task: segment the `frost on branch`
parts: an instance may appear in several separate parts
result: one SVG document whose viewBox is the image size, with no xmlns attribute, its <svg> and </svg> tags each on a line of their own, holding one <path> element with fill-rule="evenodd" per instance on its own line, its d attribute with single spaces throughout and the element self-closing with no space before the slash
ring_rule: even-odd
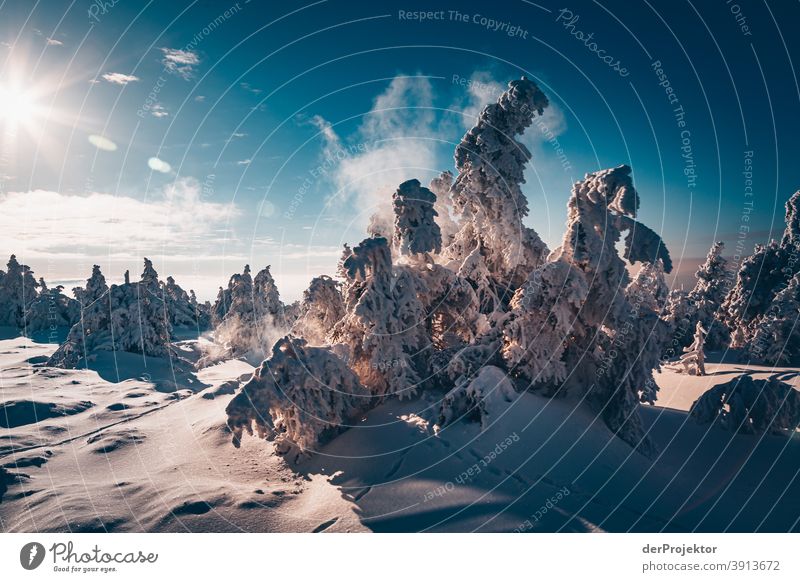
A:
<svg viewBox="0 0 800 582">
<path fill-rule="evenodd" d="M 431 253 L 440 253 L 442 238 L 440 229 L 435 219 L 437 213 L 434 209 L 436 197 L 431 190 L 421 186 L 419 180 L 413 179 L 402 183 L 393 195 L 393 206 L 395 215 L 394 232 L 394 243 L 400 254 L 404 256 Z"/>
<path fill-rule="evenodd" d="M 442 428 L 458 420 L 475 420 L 481 423 L 481 431 L 485 429 L 501 415 L 518 396 L 510 380 L 502 370 L 493 366 L 484 366 L 475 378 L 471 379 L 463 377 L 459 380 L 454 388 L 446 394 L 440 407 L 437 425 Z"/>
<path fill-rule="evenodd" d="M 764 348 L 751 344 L 763 318 L 767 317 L 774 300 L 781 291 L 786 288 L 792 277 L 800 271 L 800 190 L 786 202 L 786 226 L 781 242 L 772 241 L 767 245 L 757 245 L 753 254 L 742 261 L 735 283 L 723 304 L 724 319 L 732 333 L 731 348 L 745 348 L 748 353 L 760 360 L 760 353 Z"/>
<path fill-rule="evenodd" d="M 401 398 L 414 396 L 419 379 L 414 360 L 425 346 L 424 308 L 420 301 L 419 279 L 413 276 L 408 269 L 399 268 L 394 273 L 388 242 L 384 237 L 366 239 L 352 249 L 346 248 L 339 268 L 344 280 L 345 315 L 335 326 L 331 336 L 332 341 L 345 344 L 350 352 L 348 362 L 364 385 L 376 396 L 396 395 Z"/>
<path fill-rule="evenodd" d="M 800 424 L 800 393 L 790 385 L 781 381 L 775 376 L 765 379 L 754 380 L 750 375 L 743 375 L 728 382 L 714 386 L 692 404 L 689 414 L 703 424 L 719 422 L 722 427 L 732 431 L 744 433 L 761 433 L 767 431 L 772 433 L 793 435 Z"/>
<path fill-rule="evenodd" d="M 12 254 L 8 262 L 6 271 L 0 270 L 0 326 L 23 327 L 25 312 L 37 296 L 36 290 L 38 285 L 29 266 L 18 263 L 16 256 Z"/>
<path fill-rule="evenodd" d="M 232 432 L 234 446 L 240 446 L 243 432 L 276 441 L 278 453 L 285 454 L 294 451 L 303 452 L 312 450 L 325 439 L 354 419 L 358 413 L 369 407 L 371 396 L 344 362 L 327 349 L 307 346 L 306 341 L 288 336 L 276 342 L 269 357 L 256 371 L 253 377 L 231 401 L 227 407 L 228 425 Z"/>
<path fill-rule="evenodd" d="M 460 220 L 460 228 L 444 252 L 454 270 L 459 271 L 467 259 L 473 264 L 461 272 L 463 276 L 485 276 L 486 280 L 470 280 L 482 296 L 482 308 L 500 309 L 501 305 L 490 305 L 491 294 L 507 301 L 514 289 L 523 283 L 529 273 L 543 262 L 547 254 L 546 246 L 534 231 L 522 223 L 528 212 L 528 202 L 520 186 L 525 183 L 524 169 L 531 156 L 527 148 L 514 139 L 530 126 L 535 115 L 541 115 L 549 100 L 532 81 L 524 78 L 511 82 L 507 91 L 493 104 L 488 105 L 481 113 L 476 126 L 467 132 L 455 152 L 455 164 L 459 173 L 451 189 L 454 209 Z M 500 288 L 490 293 L 485 286 Z"/>
<path fill-rule="evenodd" d="M 304 291 L 303 299 L 299 308 L 299 315 L 292 328 L 292 334 L 302 338 L 311 346 L 320 346 L 328 343 L 328 336 L 337 322 L 342 319 L 345 313 L 344 301 L 340 289 L 341 285 L 330 277 L 324 275 L 314 278 L 311 282 L 309 288 Z"/>
<path fill-rule="evenodd" d="M 48 365 L 70 368 L 76 367 L 83 361 L 90 361 L 96 351 L 126 351 L 161 357 L 174 355 L 170 342 L 172 328 L 157 274 L 150 260 L 144 258 L 145 267 L 140 282 L 108 286 L 97 264 L 85 288 L 75 290 L 76 297 L 81 304 L 81 316 L 79 321 L 72 327 L 66 340 L 50 358 Z"/>
<path fill-rule="evenodd" d="M 24 318 L 24 329 L 27 334 L 58 328 L 70 328 L 77 322 L 80 316 L 80 304 L 75 300 L 63 294 L 63 286 L 57 286 L 51 289 L 46 284 L 43 278 L 39 278 L 39 293 L 28 306 Z"/>
<path fill-rule="evenodd" d="M 755 331 L 749 354 L 751 359 L 773 365 L 792 365 L 800 361 L 800 272 L 790 280 L 788 286 L 776 295 L 766 315 L 760 319 Z"/>
</svg>

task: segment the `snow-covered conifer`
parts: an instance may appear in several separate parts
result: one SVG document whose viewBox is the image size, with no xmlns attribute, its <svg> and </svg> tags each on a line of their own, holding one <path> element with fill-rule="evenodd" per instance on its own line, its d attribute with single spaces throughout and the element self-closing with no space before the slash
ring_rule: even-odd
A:
<svg viewBox="0 0 800 582">
<path fill-rule="evenodd" d="M 748 355 L 755 361 L 773 365 L 792 365 L 800 362 L 800 271 L 789 282 L 788 286 L 777 294 L 767 312 L 759 321 L 752 340 L 748 345 Z"/>
<path fill-rule="evenodd" d="M 724 320 L 732 334 L 731 347 L 750 350 L 748 345 L 753 339 L 762 319 L 766 316 L 777 294 L 786 288 L 792 277 L 800 271 L 800 190 L 786 202 L 786 227 L 781 241 L 772 241 L 766 245 L 756 245 L 753 255 L 744 259 L 738 272 L 735 284 L 726 298 L 722 307 Z"/>
<path fill-rule="evenodd" d="M 518 396 L 511 382 L 502 369 L 490 365 L 482 367 L 475 378 L 462 377 L 458 380 L 455 387 L 446 394 L 441 403 L 437 423 L 437 428 L 442 428 L 458 420 L 477 420 L 481 425 L 482 430 L 486 429 Z"/>
<path fill-rule="evenodd" d="M 327 436 L 344 427 L 360 413 L 370 407 L 372 396 L 360 383 L 357 376 L 329 349 L 308 346 L 302 339 L 287 336 L 276 342 L 269 357 L 256 371 L 253 377 L 227 406 L 228 424 L 233 433 L 234 446 L 239 446 L 243 432 L 276 441 L 276 450 L 281 454 L 312 451 Z"/>
<path fill-rule="evenodd" d="M 441 252 L 442 233 L 435 219 L 437 212 L 433 209 L 437 198 L 429 189 L 421 186 L 419 180 L 413 179 L 402 183 L 393 195 L 393 206 L 395 215 L 394 234 L 394 244 L 402 256 Z"/>
<path fill-rule="evenodd" d="M 493 293 L 508 302 L 514 289 L 523 283 L 530 272 L 544 261 L 547 254 L 546 246 L 535 232 L 522 223 L 528 212 L 528 204 L 521 187 L 524 182 L 524 167 L 531 157 L 530 152 L 516 139 L 550 103 L 534 82 L 524 78 L 510 82 L 508 90 L 494 103 L 489 105 L 481 112 L 476 126 L 467 132 L 455 152 L 455 164 L 459 173 L 451 189 L 455 212 L 460 220 L 460 228 L 443 254 L 451 261 L 453 270 L 459 271 L 466 259 L 472 263 L 462 276 L 487 274 L 490 284 L 499 288 Z M 489 307 L 490 303 L 482 300 L 483 308 Z M 486 294 L 482 288 L 478 294 Z"/>
<path fill-rule="evenodd" d="M 0 270 L 0 326 L 23 327 L 25 312 L 37 296 L 37 290 L 38 284 L 34 277 L 33 273 L 27 265 L 21 264 L 17 261 L 16 256 L 12 254 L 7 264 L 7 270 L 4 272 Z"/>
<path fill-rule="evenodd" d="M 304 339 L 310 346 L 320 346 L 328 343 L 328 336 L 337 322 L 343 317 L 345 312 L 344 303 L 340 289 L 340 284 L 331 278 L 325 275 L 314 278 L 311 282 L 309 288 L 304 291 L 303 298 L 299 308 L 299 315 L 292 328 L 293 334 Z"/>
<path fill-rule="evenodd" d="M 72 327 L 78 320 L 80 316 L 80 304 L 75 300 L 63 294 L 63 286 L 57 286 L 53 288 L 48 287 L 43 278 L 39 278 L 39 293 L 29 305 L 25 313 L 24 324 L 24 331 L 29 334 L 45 330 L 53 330 L 57 328 Z"/>
<path fill-rule="evenodd" d="M 705 363 L 705 356 L 704 349 L 707 333 L 700 322 L 697 321 L 692 343 L 688 346 L 683 348 L 684 353 L 680 358 L 678 365 L 681 366 L 680 371 L 691 375 L 700 376 L 706 375 L 704 363 Z"/>
<path fill-rule="evenodd" d="M 396 395 L 402 398 L 414 395 L 419 381 L 413 358 L 425 347 L 421 344 L 425 327 L 424 309 L 418 298 L 417 279 L 401 269 L 395 274 L 392 267 L 389 245 L 385 237 L 367 238 L 352 249 L 346 247 L 339 270 L 345 279 L 344 287 L 345 315 L 335 326 L 331 335 L 333 341 L 345 344 L 350 350 L 349 363 L 364 385 L 376 396 Z"/>
</svg>

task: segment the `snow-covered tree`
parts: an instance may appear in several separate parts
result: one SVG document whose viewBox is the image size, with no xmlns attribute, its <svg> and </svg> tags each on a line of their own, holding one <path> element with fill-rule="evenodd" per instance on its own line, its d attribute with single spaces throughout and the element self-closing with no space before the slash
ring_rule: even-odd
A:
<svg viewBox="0 0 800 582">
<path fill-rule="evenodd" d="M 706 346 L 712 350 L 725 348 L 730 340 L 730 333 L 722 318 L 724 314 L 721 307 L 725 299 L 729 285 L 729 274 L 726 260 L 722 255 L 724 243 L 716 241 L 709 251 L 705 262 L 700 266 L 695 274 L 697 281 L 693 289 L 689 293 L 676 290 L 671 293 L 668 301 L 667 318 L 673 326 L 673 340 L 666 354 L 669 358 L 692 341 L 692 331 L 698 322 L 708 331 Z"/>
<path fill-rule="evenodd" d="M 328 343 L 328 337 L 334 326 L 345 314 L 344 302 L 340 289 L 341 285 L 330 277 L 324 275 L 314 278 L 311 282 L 309 288 L 304 291 L 303 299 L 299 308 L 299 314 L 292 328 L 292 334 L 302 338 L 311 346 L 320 346 Z"/>
<path fill-rule="evenodd" d="M 212 316 L 217 323 L 215 329 L 215 339 L 221 349 L 209 354 L 199 362 L 200 366 L 209 365 L 226 358 L 243 358 L 253 361 L 261 361 L 268 352 L 276 340 L 283 336 L 288 330 L 283 316 L 284 308 L 268 265 L 253 278 L 248 264 L 242 273 L 233 275 L 230 279 L 226 290 L 220 290 L 217 301 L 212 309 Z"/>
<path fill-rule="evenodd" d="M 531 273 L 527 282 L 516 291 L 511 302 L 511 313 L 503 328 L 502 355 L 511 373 L 529 380 L 533 384 L 563 382 L 568 372 L 563 357 L 576 321 L 576 315 L 588 296 L 588 285 L 582 274 L 566 261 L 558 260 L 541 266 Z"/>
<path fill-rule="evenodd" d="M 27 265 L 21 264 L 17 261 L 16 256 L 12 254 L 8 262 L 6 272 L 0 270 L 0 326 L 23 327 L 25 312 L 37 296 L 37 290 L 38 284 L 34 277 L 33 273 Z"/>
<path fill-rule="evenodd" d="M 405 256 L 441 252 L 441 246 L 442 238 L 440 229 L 435 219 L 437 212 L 433 209 L 437 198 L 432 191 L 427 188 L 421 186 L 419 180 L 413 179 L 402 183 L 393 195 L 393 206 L 395 215 L 394 232 L 394 243 L 400 255 Z"/>
<path fill-rule="evenodd" d="M 442 246 L 447 247 L 452 241 L 459 229 L 459 225 L 454 218 L 455 213 L 451 196 L 451 189 L 453 182 L 453 174 L 449 171 L 445 171 L 429 182 L 429 189 L 433 192 L 436 197 L 434 208 L 437 214 L 436 221 L 440 228 L 442 240 Z"/>
<path fill-rule="evenodd" d="M 792 365 L 800 362 L 800 273 L 796 273 L 790 281 L 787 287 L 777 294 L 767 312 L 759 321 L 752 340 L 748 345 L 748 353 L 751 359 L 772 365 Z"/>
<path fill-rule="evenodd" d="M 533 271 L 515 301 L 514 309 L 508 319 L 504 353 L 511 363 L 522 363 L 522 373 L 554 395 L 571 388 L 588 390 L 588 399 L 600 413 L 608 426 L 621 438 L 647 455 L 653 452 L 652 444 L 645 437 L 638 414 L 638 401 L 655 401 L 657 387 L 651 374 L 659 365 L 660 354 L 668 334 L 668 325 L 646 304 L 635 306 L 626 292 L 630 279 L 624 262 L 615 247 L 626 232 L 624 256 L 629 262 L 660 263 L 667 273 L 673 267 L 668 253 L 658 234 L 634 220 L 639 206 L 639 198 L 631 179 L 629 166 L 621 166 L 589 174 L 574 186 L 568 206 L 568 225 L 562 244 L 550 257 L 551 262 L 565 264 L 548 268 L 553 271 Z M 534 346 L 539 328 L 549 343 L 549 350 Z M 566 384 L 559 383 L 565 371 L 570 371 Z M 533 330 L 524 324 L 526 320 L 532 321 Z M 544 314 L 534 313 L 541 308 L 549 310 Z M 546 350 L 551 352 L 550 360 L 546 360 Z M 525 352 L 536 357 L 525 358 Z"/>
<path fill-rule="evenodd" d="M 172 276 L 168 276 L 163 286 L 163 293 L 167 306 L 167 310 L 171 325 L 177 327 L 193 327 L 201 330 L 206 329 L 209 323 L 209 315 L 204 312 L 204 306 L 198 303 L 193 290 L 188 293 L 179 285 L 177 284 Z"/>
<path fill-rule="evenodd" d="M 501 95 L 497 102 L 489 105 L 481 112 L 477 124 L 462 139 L 455 152 L 455 161 L 458 175 L 451 189 L 454 209 L 460 221 L 460 227 L 443 254 L 451 263 L 451 268 L 470 280 L 482 298 L 483 310 L 503 308 L 495 299 L 507 302 L 515 289 L 524 282 L 531 271 L 544 262 L 547 254 L 546 246 L 535 232 L 522 223 L 528 212 L 528 204 L 521 187 L 524 182 L 524 169 L 531 156 L 530 152 L 516 139 L 550 103 L 534 82 L 524 78 L 510 82 L 508 90 Z M 463 268 L 465 261 L 471 264 Z"/>
<path fill-rule="evenodd" d="M 437 430 L 459 420 L 475 420 L 480 422 L 482 430 L 486 429 L 509 405 L 515 401 L 518 396 L 511 382 L 502 369 L 492 366 L 483 366 L 476 377 L 471 379 L 466 377 L 460 378 L 455 387 L 446 394 L 441 403 L 437 423 Z"/>
<path fill-rule="evenodd" d="M 753 379 L 750 375 L 745 374 L 710 389 L 691 405 L 690 415 L 703 424 L 717 422 L 724 428 L 732 431 L 744 433 L 762 433 L 766 431 L 777 434 L 785 434 L 791 437 L 795 435 L 800 422 L 800 393 L 790 385 L 773 376 L 767 379 Z"/>
<path fill-rule="evenodd" d="M 767 317 L 776 295 L 786 288 L 794 275 L 800 271 L 800 200 L 800 190 L 786 202 L 786 227 L 781 241 L 772 241 L 766 245 L 757 245 L 753 254 L 743 260 L 737 275 L 735 284 L 726 298 L 722 307 L 724 320 L 732 334 L 731 347 L 752 351 L 749 347 L 763 318 Z"/>
<path fill-rule="evenodd" d="M 333 341 L 345 344 L 350 351 L 348 362 L 364 385 L 376 396 L 395 395 L 401 398 L 414 396 L 419 380 L 414 359 L 425 347 L 425 311 L 419 299 L 418 278 L 411 276 L 407 269 L 393 270 L 388 242 L 384 237 L 366 239 L 352 249 L 346 247 L 339 269 L 344 279 L 345 315 L 335 326 L 331 335 Z"/>
<path fill-rule="evenodd" d="M 76 297 L 81 304 L 81 318 L 71 329 L 66 340 L 50 358 L 48 365 L 69 368 L 73 368 L 92 359 L 97 351 L 125 351 L 160 357 L 175 356 L 170 344 L 172 329 L 158 276 L 150 260 L 145 257 L 143 273 L 139 282 L 108 286 L 97 264 L 85 288 L 75 290 Z"/>
<path fill-rule="evenodd" d="M 684 353 L 680 358 L 678 365 L 681 366 L 678 370 L 691 375 L 700 376 L 705 376 L 706 374 L 704 365 L 705 361 L 704 345 L 705 345 L 707 333 L 700 322 L 698 320 L 692 342 L 689 346 L 683 348 Z"/>
<path fill-rule="evenodd" d="M 644 263 L 633 280 L 626 289 L 626 297 L 636 312 L 643 308 L 661 315 L 665 310 L 669 294 L 669 289 L 666 283 L 662 261 L 659 259 L 652 263 L 648 262 Z"/>
<path fill-rule="evenodd" d="M 326 436 L 330 436 L 356 418 L 358 414 L 371 406 L 372 396 L 360 383 L 357 376 L 329 349 L 308 346 L 302 339 L 287 336 L 276 342 L 269 357 L 256 371 L 253 377 L 231 401 L 227 407 L 228 425 L 233 433 L 233 444 L 239 447 L 243 432 L 276 441 L 276 450 L 281 454 L 312 451 Z"/>
<path fill-rule="evenodd" d="M 80 304 L 75 300 L 63 294 L 63 286 L 60 285 L 50 289 L 42 277 L 38 282 L 39 293 L 29 305 L 24 315 L 24 331 L 29 334 L 45 330 L 52 330 L 57 328 L 72 327 L 80 317 Z"/>
</svg>

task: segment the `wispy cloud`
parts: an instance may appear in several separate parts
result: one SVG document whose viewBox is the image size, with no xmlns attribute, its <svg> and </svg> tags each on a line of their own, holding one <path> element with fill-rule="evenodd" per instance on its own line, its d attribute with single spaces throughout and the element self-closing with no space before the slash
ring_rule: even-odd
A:
<svg viewBox="0 0 800 582">
<path fill-rule="evenodd" d="M 93 134 L 88 136 L 88 141 L 97 148 L 101 150 L 112 152 L 117 150 L 117 145 L 113 141 L 106 137 L 101 135 Z"/>
<path fill-rule="evenodd" d="M 151 115 L 157 118 L 167 117 L 169 114 L 163 105 L 159 103 L 155 103 L 155 104 L 151 106 L 150 111 Z"/>
<path fill-rule="evenodd" d="M 157 172 L 164 173 L 169 173 L 172 169 L 169 163 L 156 157 L 149 158 L 147 163 L 149 168 Z"/>
<path fill-rule="evenodd" d="M 49 46 L 63 46 L 63 42 L 53 38 L 47 38 L 46 43 Z"/>
<path fill-rule="evenodd" d="M 140 80 L 138 76 L 119 73 L 114 72 L 112 73 L 106 73 L 102 75 L 103 79 L 110 83 L 120 85 L 126 85 L 132 82 L 135 82 Z"/>
<path fill-rule="evenodd" d="M 242 166 L 246 166 L 251 164 L 252 160 L 249 158 L 241 160 L 240 160 L 236 162 L 237 165 Z"/>
<path fill-rule="evenodd" d="M 162 63 L 166 70 L 181 77 L 186 80 L 192 79 L 194 72 L 194 68 L 201 62 L 197 52 L 191 50 L 167 48 L 165 47 L 160 49 L 163 55 Z"/>
<path fill-rule="evenodd" d="M 215 231 L 224 227 L 227 220 L 239 214 L 234 204 L 224 204 L 202 200 L 202 185 L 196 180 L 187 178 L 170 185 L 159 194 L 141 199 L 104 193 L 92 193 L 88 195 L 73 195 L 43 190 L 12 192 L 0 197 L 0 214 L 6 218 L 6 224 L 0 233 L 0 247 L 27 252 L 27 256 L 74 258 L 81 256 L 97 257 L 111 252 L 132 254 L 162 250 L 165 244 L 176 253 L 191 253 L 193 249 L 206 248 Z"/>
<path fill-rule="evenodd" d="M 440 172 L 437 165 L 438 121 L 434 109 L 434 96 L 430 80 L 424 77 L 399 76 L 392 80 L 387 89 L 374 100 L 373 107 L 366 115 L 353 140 L 343 141 L 329 122 L 320 116 L 311 117 L 308 122 L 317 128 L 322 138 L 324 163 L 335 190 L 332 195 L 339 203 L 333 206 L 341 208 L 348 204 L 356 206 L 355 227 L 364 228 L 373 214 L 383 221 L 392 221 L 391 195 L 400 183 L 412 178 L 417 178 L 424 182 Z"/>
</svg>

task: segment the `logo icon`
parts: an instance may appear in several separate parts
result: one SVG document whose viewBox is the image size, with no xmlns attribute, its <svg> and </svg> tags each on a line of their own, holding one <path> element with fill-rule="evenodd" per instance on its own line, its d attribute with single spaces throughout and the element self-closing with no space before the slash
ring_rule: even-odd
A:
<svg viewBox="0 0 800 582">
<path fill-rule="evenodd" d="M 20 552 L 20 562 L 23 568 L 27 570 L 33 570 L 39 567 L 42 563 L 45 557 L 45 549 L 43 545 L 37 542 L 30 542 L 23 546 Z"/>
</svg>

